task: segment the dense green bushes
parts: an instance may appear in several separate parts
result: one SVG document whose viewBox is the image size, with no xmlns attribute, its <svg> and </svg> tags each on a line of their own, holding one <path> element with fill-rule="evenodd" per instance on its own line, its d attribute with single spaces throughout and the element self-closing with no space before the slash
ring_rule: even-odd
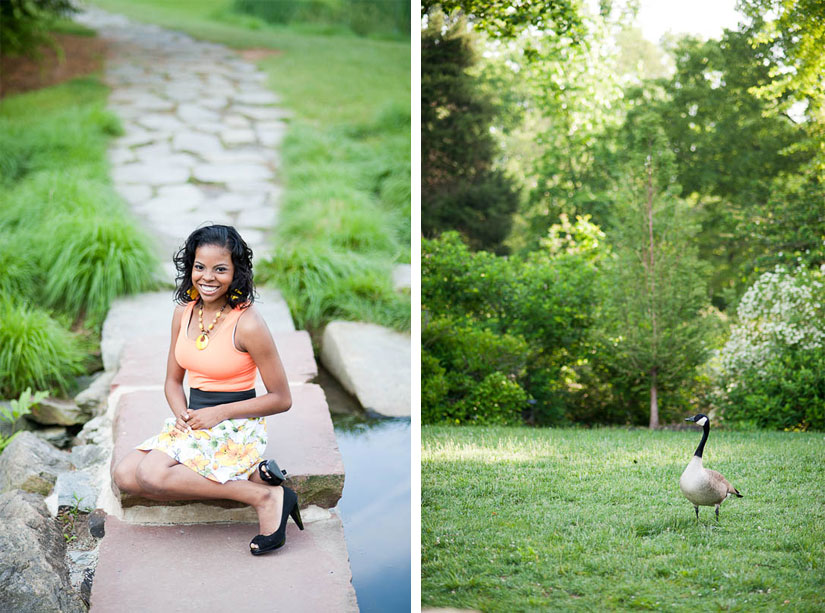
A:
<svg viewBox="0 0 825 613">
<path fill-rule="evenodd" d="M 66 15 L 76 10 L 71 0 L 3 0 L 0 4 L 0 40 L 2 44 L 1 52 L 6 55 L 36 55 L 38 47 L 42 44 L 50 42 L 49 30 L 54 21 L 61 16 Z"/>
<path fill-rule="evenodd" d="M 544 250 L 527 256 L 506 258 L 483 252 L 471 253 L 456 233 L 450 231 L 436 240 L 422 240 L 422 420 L 426 423 L 445 421 L 464 423 L 515 423 L 523 417 L 539 423 L 557 423 L 566 420 L 564 406 L 567 394 L 557 382 L 565 365 L 575 360 L 585 341 L 590 320 L 594 286 L 594 269 L 584 257 L 564 254 L 554 257 Z"/>
<path fill-rule="evenodd" d="M 24 388 L 71 390 L 73 378 L 93 363 L 88 356 L 95 351 L 95 338 L 112 301 L 118 296 L 157 287 L 158 260 L 147 237 L 141 232 L 110 184 L 105 153 L 108 140 L 121 129 L 115 117 L 103 110 L 107 89 L 94 79 L 80 79 L 55 87 L 5 99 L 0 106 L 0 260 L 4 272 L 0 277 L 0 396 L 18 396 Z"/>
</svg>

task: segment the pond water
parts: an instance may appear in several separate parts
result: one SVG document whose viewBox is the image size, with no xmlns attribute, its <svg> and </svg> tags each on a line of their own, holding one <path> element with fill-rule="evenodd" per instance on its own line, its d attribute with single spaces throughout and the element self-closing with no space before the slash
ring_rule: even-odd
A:
<svg viewBox="0 0 825 613">
<path fill-rule="evenodd" d="M 392 419 L 371 417 L 364 414 L 325 372 L 320 374 L 319 382 L 324 389 L 333 414 L 333 422 L 346 473 L 344 491 L 337 508 L 342 519 L 358 603 L 362 613 L 378 613 L 409 612 L 411 604 L 411 509 L 410 468 L 411 446 L 410 419 Z"/>
</svg>

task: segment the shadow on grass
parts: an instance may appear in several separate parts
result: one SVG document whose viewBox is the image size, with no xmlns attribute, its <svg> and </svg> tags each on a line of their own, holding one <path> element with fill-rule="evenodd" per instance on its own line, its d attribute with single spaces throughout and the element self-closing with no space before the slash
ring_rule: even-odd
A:
<svg viewBox="0 0 825 613">
<path fill-rule="evenodd" d="M 654 521 L 642 522 L 635 525 L 634 530 L 637 537 L 651 537 L 666 533 L 672 533 L 691 532 L 699 528 L 716 529 L 725 527 L 722 523 L 717 523 L 711 512 L 711 519 L 705 519 L 701 517 L 702 511 L 700 508 L 700 518 L 698 523 L 691 508 L 690 513 L 683 516 L 674 516 L 662 518 Z"/>
</svg>

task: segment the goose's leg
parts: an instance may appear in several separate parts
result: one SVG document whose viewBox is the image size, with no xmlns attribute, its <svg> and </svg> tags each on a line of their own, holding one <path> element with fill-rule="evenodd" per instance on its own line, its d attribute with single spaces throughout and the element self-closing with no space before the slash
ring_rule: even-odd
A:
<svg viewBox="0 0 825 613">
<path fill-rule="evenodd" d="M 720 504 L 716 504 L 715 507 L 715 512 L 717 523 L 719 520 L 719 514 Z"/>
<path fill-rule="evenodd" d="M 699 511 L 698 506 L 694 505 L 694 508 L 696 516 L 697 522 L 699 519 Z"/>
</svg>

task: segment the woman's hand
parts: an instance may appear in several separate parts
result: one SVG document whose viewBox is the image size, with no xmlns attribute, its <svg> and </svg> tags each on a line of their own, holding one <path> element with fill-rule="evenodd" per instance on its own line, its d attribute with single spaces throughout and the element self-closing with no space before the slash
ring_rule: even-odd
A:
<svg viewBox="0 0 825 613">
<path fill-rule="evenodd" d="M 180 414 L 176 418 L 175 428 L 180 431 L 186 433 L 191 430 L 187 422 L 189 410 L 185 410 Z"/>
<path fill-rule="evenodd" d="M 225 419 L 221 407 L 223 405 L 218 405 L 195 410 L 191 410 L 187 409 L 182 415 L 185 424 L 192 430 L 208 429 L 216 425 Z"/>
</svg>

